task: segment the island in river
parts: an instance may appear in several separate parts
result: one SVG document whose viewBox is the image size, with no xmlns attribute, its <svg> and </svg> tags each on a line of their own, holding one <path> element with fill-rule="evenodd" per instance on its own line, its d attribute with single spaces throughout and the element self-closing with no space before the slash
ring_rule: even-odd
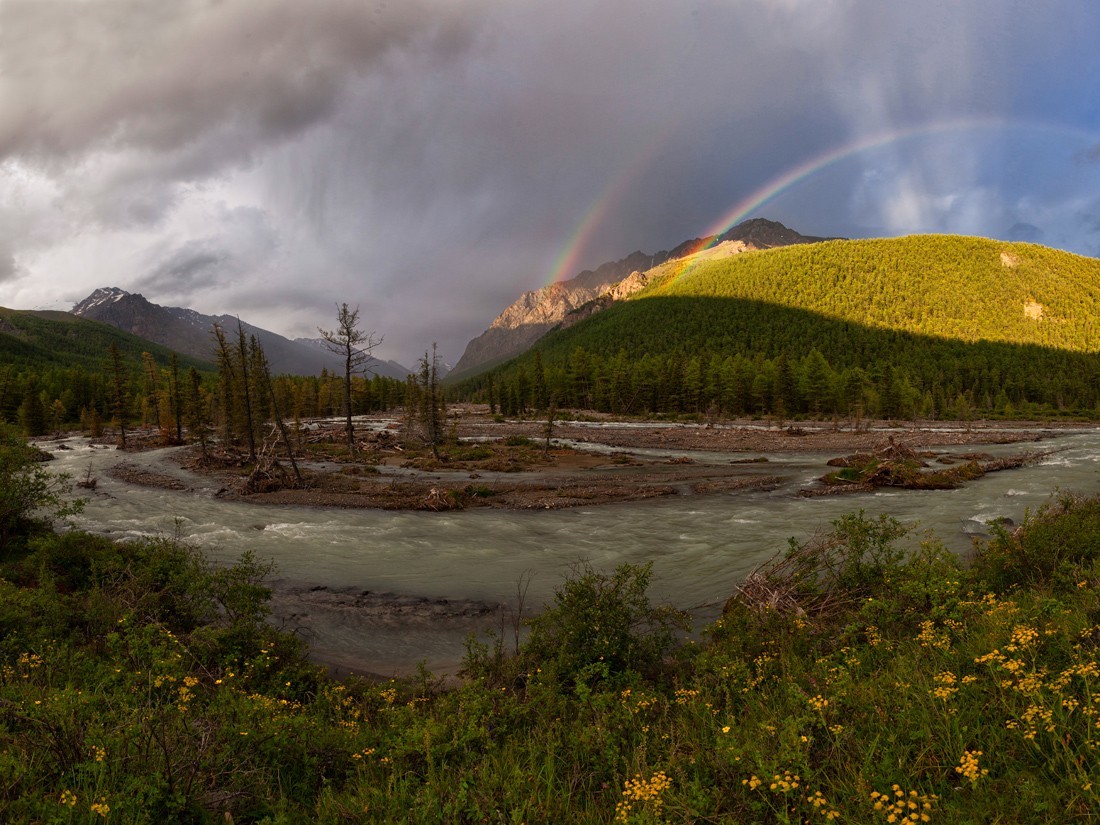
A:
<svg viewBox="0 0 1100 825">
<path fill-rule="evenodd" d="M 594 414 L 554 421 L 548 439 L 546 418 L 500 419 L 485 408 L 465 407 L 451 411 L 449 443 L 439 448 L 439 455 L 404 444 L 401 421 L 386 417 L 356 417 L 356 453 L 349 456 L 341 421 L 306 422 L 299 428 L 295 448 L 302 481 L 298 483 L 285 456 L 269 451 L 255 464 L 236 453 L 190 448 L 183 458 L 188 469 L 218 478 L 222 496 L 269 504 L 415 510 L 445 510 L 485 507 L 512 509 L 553 509 L 681 495 L 701 495 L 773 488 L 788 480 L 769 456 L 794 452 L 818 452 L 832 456 L 861 455 L 872 472 L 855 484 L 822 483 L 805 488 L 802 494 L 815 495 L 868 490 L 875 479 L 902 486 L 903 473 L 887 472 L 887 463 L 901 456 L 910 462 L 950 464 L 955 460 L 934 451 L 941 447 L 1035 442 L 1071 428 L 1092 426 L 1070 422 L 864 422 L 857 426 L 828 422 L 781 423 L 743 420 L 700 423 L 619 420 Z M 1017 455 L 996 460 L 980 451 L 966 455 L 968 472 L 938 470 L 936 476 L 966 482 L 978 474 L 1020 466 L 1046 453 L 1022 448 Z M 124 460 L 107 471 L 113 476 L 132 483 L 179 488 L 179 480 L 137 468 Z"/>
</svg>

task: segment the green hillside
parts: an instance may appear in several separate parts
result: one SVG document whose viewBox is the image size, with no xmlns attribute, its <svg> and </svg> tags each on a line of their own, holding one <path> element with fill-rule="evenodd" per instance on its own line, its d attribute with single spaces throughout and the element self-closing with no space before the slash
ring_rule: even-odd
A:
<svg viewBox="0 0 1100 825">
<path fill-rule="evenodd" d="M 173 352 L 167 348 L 104 324 L 58 311 L 32 311 L 14 310 L 0 307 L 0 367 L 10 365 L 18 369 L 73 368 L 102 369 L 111 343 L 115 343 L 125 360 L 140 360 L 142 352 L 149 352 L 160 365 L 167 366 Z M 192 365 L 201 370 L 214 370 L 212 364 L 181 355 L 178 362 L 184 370 Z"/>
<path fill-rule="evenodd" d="M 1075 351 L 1100 350 L 1100 261 L 1032 244 L 1001 242 L 982 238 L 938 235 L 924 235 L 892 239 L 833 241 L 744 254 L 687 267 L 667 264 L 657 282 L 637 297 L 711 297 L 745 299 L 813 312 L 869 326 L 972 342 L 980 340 L 1033 344 Z"/>
<path fill-rule="evenodd" d="M 552 397 L 560 405 L 629 413 L 678 413 L 967 417 L 976 414 L 1096 414 L 1100 336 L 1100 261 L 1033 245 L 954 236 L 915 236 L 896 239 L 828 242 L 747 253 L 728 258 L 660 267 L 646 290 L 574 326 L 551 333 L 526 355 L 455 387 L 461 397 L 498 400 L 506 413 L 540 407 Z"/>
<path fill-rule="evenodd" d="M 25 311 L 0 308 L 0 421 L 16 422 L 25 418 L 24 401 L 32 395 L 38 398 L 37 413 L 31 416 L 40 423 L 27 427 L 32 433 L 42 432 L 48 420 L 56 419 L 56 423 L 74 423 L 94 409 L 105 421 L 109 416 L 107 365 L 110 346 L 116 344 L 129 386 L 138 387 L 142 384 L 142 354 L 148 351 L 163 370 L 168 369 L 173 354 L 171 350 L 110 326 L 62 312 Z M 182 372 L 193 366 L 202 372 L 213 372 L 211 365 L 187 356 L 178 356 L 178 367 Z"/>
</svg>

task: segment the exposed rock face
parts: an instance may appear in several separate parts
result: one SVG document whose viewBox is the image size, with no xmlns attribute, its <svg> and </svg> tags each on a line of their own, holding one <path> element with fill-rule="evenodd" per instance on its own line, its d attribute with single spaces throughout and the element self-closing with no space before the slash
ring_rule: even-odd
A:
<svg viewBox="0 0 1100 825">
<path fill-rule="evenodd" d="M 595 270 L 585 270 L 572 279 L 525 293 L 496 318 L 482 335 L 470 341 L 453 371 L 453 375 L 471 374 L 524 352 L 548 332 L 560 324 L 569 326 L 642 289 L 648 281 L 648 271 L 668 261 L 681 258 L 701 248 L 722 245 L 724 254 L 826 240 L 822 238 L 803 236 L 779 223 L 762 219 L 753 219 L 739 224 L 721 235 L 687 241 L 670 250 L 665 250 L 651 255 L 638 251 L 618 261 L 605 263 Z"/>
<path fill-rule="evenodd" d="M 237 318 L 228 315 L 208 316 L 186 308 L 166 307 L 151 303 L 140 294 L 132 294 L 114 287 L 96 289 L 90 296 L 73 307 L 71 314 L 108 324 L 184 354 L 210 362 L 214 360 L 213 326 L 218 323 L 232 339 L 237 333 Z M 324 368 L 342 374 L 343 362 L 338 356 L 316 346 L 292 341 L 282 336 L 241 321 L 246 336 L 254 335 L 262 347 L 275 374 L 317 375 Z M 387 362 L 376 362 L 371 365 L 381 374 L 403 379 L 407 373 L 400 365 L 391 365 Z"/>
<path fill-rule="evenodd" d="M 811 243 L 836 239 L 811 236 L 804 236 L 778 222 L 758 218 L 745 221 L 732 228 L 718 237 L 716 243 L 727 241 L 743 241 L 748 249 L 765 249 L 803 243 Z"/>
<path fill-rule="evenodd" d="M 605 263 L 595 270 L 586 270 L 568 281 L 549 285 L 538 290 L 526 292 L 495 319 L 486 332 L 469 342 L 463 355 L 455 365 L 452 375 L 474 371 L 522 353 L 574 310 L 592 301 L 633 272 L 646 270 L 685 253 L 687 247 L 701 242 L 697 240 L 682 245 L 674 250 L 659 252 L 653 255 L 636 252 L 618 261 Z"/>
</svg>

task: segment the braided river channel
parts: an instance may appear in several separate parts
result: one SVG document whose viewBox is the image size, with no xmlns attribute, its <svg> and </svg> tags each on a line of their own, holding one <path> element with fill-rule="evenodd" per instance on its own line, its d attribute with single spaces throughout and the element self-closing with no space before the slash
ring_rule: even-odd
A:
<svg viewBox="0 0 1100 825">
<path fill-rule="evenodd" d="M 1035 449 L 1055 451 L 1036 464 L 992 474 L 950 491 L 891 491 L 805 498 L 797 491 L 825 473 L 829 455 L 818 453 L 773 453 L 760 472 L 785 478 L 776 490 L 658 498 L 639 502 L 543 511 L 474 510 L 439 512 L 355 510 L 260 505 L 218 498 L 218 482 L 180 469 L 177 448 L 125 454 L 125 462 L 178 478 L 189 489 L 180 491 L 138 486 L 113 479 L 102 472 L 124 456 L 77 438 L 40 444 L 58 458 L 48 466 L 80 480 L 90 469 L 99 482 L 74 526 L 118 538 L 178 535 L 202 549 L 215 563 L 232 563 L 246 548 L 276 565 L 271 578 L 275 624 L 303 633 L 318 660 L 343 670 L 384 675 L 409 672 L 422 660 L 433 670 L 452 672 L 462 659 L 464 638 L 473 630 L 503 627 L 510 642 L 519 581 L 529 581 L 523 615 L 535 613 L 579 562 L 607 571 L 622 563 L 653 562 L 652 597 L 694 611 L 697 627 L 718 615 L 722 605 L 749 571 L 785 548 L 790 537 L 804 542 L 843 514 L 862 509 L 870 515 L 886 513 L 914 526 L 914 542 L 931 535 L 953 550 L 965 554 L 997 517 L 1019 522 L 1059 490 L 1087 495 L 1098 492 L 1100 429 L 1045 432 L 1042 442 L 943 448 L 943 452 L 1009 454 Z M 641 453 L 724 463 L 747 454 L 633 450 Z"/>
</svg>

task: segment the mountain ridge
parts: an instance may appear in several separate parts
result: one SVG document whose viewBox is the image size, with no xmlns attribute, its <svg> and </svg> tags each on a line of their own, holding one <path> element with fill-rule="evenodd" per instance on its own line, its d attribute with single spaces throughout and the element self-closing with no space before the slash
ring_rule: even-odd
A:
<svg viewBox="0 0 1100 825">
<path fill-rule="evenodd" d="M 756 217 L 743 222 L 721 234 L 687 240 L 670 249 L 651 254 L 636 251 L 621 259 L 605 263 L 593 270 L 584 270 L 569 280 L 550 284 L 537 290 L 525 292 L 494 319 L 483 333 L 470 341 L 454 368 L 451 378 L 468 376 L 519 355 L 561 323 L 573 323 L 605 308 L 615 301 L 625 299 L 633 287 L 640 288 L 646 283 L 644 273 L 673 260 L 678 260 L 704 249 L 722 246 L 724 254 L 737 254 L 744 251 L 767 249 L 795 244 L 812 243 L 832 239 L 802 235 L 778 222 Z M 578 310 L 582 315 L 573 317 Z"/>
<path fill-rule="evenodd" d="M 114 343 L 125 357 L 136 357 L 147 350 L 160 365 L 166 366 L 171 362 L 173 350 L 110 325 L 57 310 L 20 310 L 0 307 L 0 368 L 7 366 L 41 368 L 79 368 L 94 371 L 103 370 L 110 344 Z M 184 369 L 193 366 L 201 371 L 214 370 L 210 358 L 199 358 L 179 352 L 179 366 Z"/>
<path fill-rule="evenodd" d="M 228 315 L 205 315 L 189 308 L 162 306 L 151 302 L 139 293 L 130 293 L 117 287 L 100 287 L 69 310 L 71 315 L 105 323 L 149 341 L 205 361 L 214 361 L 212 331 L 215 324 L 226 330 L 227 334 L 235 334 L 239 318 Z M 239 322 L 247 335 L 254 335 L 263 348 L 275 374 L 318 375 L 323 369 L 342 374 L 344 366 L 341 358 L 317 345 L 314 340 L 296 341 L 244 321 Z M 406 377 L 409 371 L 395 362 L 372 359 L 371 366 L 380 375 L 401 379 Z"/>
</svg>

